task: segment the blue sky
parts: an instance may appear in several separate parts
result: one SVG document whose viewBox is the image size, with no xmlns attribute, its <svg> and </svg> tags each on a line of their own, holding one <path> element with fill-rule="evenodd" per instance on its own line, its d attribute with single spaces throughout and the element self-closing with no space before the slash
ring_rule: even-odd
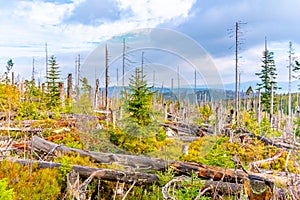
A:
<svg viewBox="0 0 300 200">
<path fill-rule="evenodd" d="M 16 74 L 20 74 L 20 79 L 28 79 L 31 75 L 32 57 L 35 56 L 36 76 L 43 77 L 45 64 L 44 49 L 47 41 L 49 54 L 54 54 L 62 69 L 62 79 L 66 77 L 68 72 L 74 72 L 74 59 L 77 54 L 81 54 L 83 62 L 97 46 L 117 35 L 140 28 L 165 28 L 176 31 L 195 41 L 209 53 L 224 83 L 234 82 L 234 39 L 230 30 L 234 29 L 235 22 L 239 21 L 243 23 L 240 28 L 241 32 L 240 67 L 242 81 L 252 81 L 256 79 L 255 72 L 260 71 L 262 52 L 264 48 L 264 39 L 267 35 L 269 50 L 274 52 L 274 56 L 278 72 L 278 81 L 286 81 L 288 76 L 288 53 L 289 41 L 292 41 L 295 52 L 294 57 L 300 58 L 300 28 L 299 24 L 300 14 L 300 1 L 292 0 L 225 0 L 113 0 L 13 0 L 9 1 L 0 0 L 0 67 L 0 73 L 4 72 L 7 59 L 13 59 L 15 64 L 13 69 Z M 179 41 L 175 41 L 179 46 Z M 146 59 L 151 60 L 151 56 Z"/>
</svg>

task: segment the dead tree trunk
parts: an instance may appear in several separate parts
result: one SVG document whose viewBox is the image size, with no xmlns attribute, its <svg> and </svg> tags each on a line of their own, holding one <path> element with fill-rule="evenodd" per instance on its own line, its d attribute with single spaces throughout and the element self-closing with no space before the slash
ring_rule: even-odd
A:
<svg viewBox="0 0 300 200">
<path fill-rule="evenodd" d="M 76 171 L 80 175 L 84 177 L 88 177 L 94 173 L 94 177 L 100 179 L 101 179 L 118 182 L 117 181 L 123 182 L 130 183 L 136 182 L 136 185 L 143 185 L 152 184 L 158 182 L 158 178 L 157 175 L 153 174 L 149 174 L 137 172 L 129 172 L 118 170 L 111 169 L 95 168 L 85 166 L 73 165 L 72 170 Z M 58 168 L 62 166 L 62 165 L 63 164 L 54 162 L 38 161 L 34 160 L 18 159 L 10 159 L 10 161 L 24 165 L 29 165 L 37 163 L 38 164 L 38 168 Z"/>
<path fill-rule="evenodd" d="M 126 167 L 133 168 L 136 170 L 163 170 L 170 167 L 180 174 L 189 174 L 196 173 L 200 177 L 207 179 L 212 179 L 216 181 L 222 180 L 227 182 L 242 183 L 245 178 L 254 179 L 258 179 L 263 181 L 275 183 L 279 183 L 282 185 L 287 185 L 288 181 L 286 177 L 279 176 L 260 173 L 247 173 L 242 170 L 228 169 L 214 166 L 210 166 L 202 164 L 196 163 L 189 163 L 171 160 L 166 161 L 166 160 L 154 158 L 139 156 L 116 154 L 103 153 L 99 152 L 91 152 L 68 147 L 61 145 L 54 144 L 36 136 L 33 136 L 32 143 L 33 148 L 46 152 L 47 154 L 52 153 L 56 153 L 59 151 L 66 153 L 73 152 L 79 153 L 82 156 L 88 156 L 92 159 L 100 163 L 110 164 L 113 163 L 122 165 Z"/>
<path fill-rule="evenodd" d="M 70 73 L 68 74 L 68 78 L 67 93 L 67 98 L 70 99 L 72 98 L 72 74 Z"/>
</svg>

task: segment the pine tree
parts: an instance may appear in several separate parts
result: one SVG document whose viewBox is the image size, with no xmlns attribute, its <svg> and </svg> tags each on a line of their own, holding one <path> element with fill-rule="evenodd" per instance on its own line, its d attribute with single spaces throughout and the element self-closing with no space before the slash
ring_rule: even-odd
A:
<svg viewBox="0 0 300 200">
<path fill-rule="evenodd" d="M 49 60 L 49 69 L 46 77 L 47 81 L 47 94 L 48 100 L 47 105 L 51 107 L 53 106 L 57 106 L 58 105 L 60 100 L 59 87 L 58 88 L 59 84 L 60 74 L 59 66 L 56 61 L 56 59 L 54 55 L 52 55 Z"/>
<path fill-rule="evenodd" d="M 300 79 L 300 77 L 298 73 L 299 73 L 300 69 L 300 62 L 296 60 L 295 63 L 295 65 L 293 65 L 293 69 L 292 69 L 295 74 L 294 77 L 297 77 L 295 78 Z M 300 85 L 298 85 L 298 90 L 300 90 Z"/>
<path fill-rule="evenodd" d="M 257 83 L 258 89 L 262 90 L 261 91 L 261 100 L 262 110 L 268 112 L 270 112 L 270 104 L 271 96 L 272 84 L 274 93 L 278 89 L 276 78 L 277 77 L 276 68 L 275 62 L 273 56 L 274 56 L 273 52 L 268 52 L 267 47 L 263 53 L 262 61 L 263 63 L 261 72 L 255 74 L 261 79 L 261 83 Z"/>
<path fill-rule="evenodd" d="M 147 87 L 147 83 L 145 80 L 145 76 L 143 76 L 141 69 L 137 68 L 136 67 L 135 74 L 131 76 L 129 85 L 129 89 L 127 99 L 127 108 L 130 114 L 130 118 L 138 125 L 142 127 L 149 125 L 151 122 L 151 118 L 150 114 L 152 106 L 153 92 Z"/>
</svg>

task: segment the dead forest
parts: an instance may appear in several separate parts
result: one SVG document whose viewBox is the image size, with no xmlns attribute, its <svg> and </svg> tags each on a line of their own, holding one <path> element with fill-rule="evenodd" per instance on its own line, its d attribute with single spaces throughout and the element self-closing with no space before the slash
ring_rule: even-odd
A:
<svg viewBox="0 0 300 200">
<path fill-rule="evenodd" d="M 14 74 L 8 73 L 2 78 L 0 86 L 1 119 L 0 126 L 1 135 L 0 142 L 1 161 L 0 170 L 0 191 L 9 194 L 14 199 L 29 199 L 28 194 L 36 199 L 199 199 L 300 199 L 299 158 L 300 151 L 299 134 L 299 116 L 295 105 L 298 105 L 298 94 L 291 94 L 293 112 L 287 113 L 288 95 L 275 95 L 274 109 L 271 114 L 263 109 L 260 92 L 251 91 L 241 96 L 238 102 L 238 110 L 235 109 L 235 99 L 230 97 L 216 100 L 209 98 L 209 90 L 196 90 L 192 92 L 192 97 L 186 98 L 184 94 L 173 92 L 157 92 L 154 88 L 150 89 L 143 77 L 141 70 L 136 69 L 131 85 L 121 88 L 123 92 L 115 95 L 108 96 L 109 87 L 101 88 L 96 79 L 96 89 L 90 86 L 88 80 L 83 77 L 75 87 L 71 73 L 65 83 L 57 81 L 55 71 L 58 64 L 53 56 L 49 62 L 48 82 L 40 84 L 34 80 L 14 82 Z M 140 93 L 135 93 L 138 87 Z"/>
</svg>

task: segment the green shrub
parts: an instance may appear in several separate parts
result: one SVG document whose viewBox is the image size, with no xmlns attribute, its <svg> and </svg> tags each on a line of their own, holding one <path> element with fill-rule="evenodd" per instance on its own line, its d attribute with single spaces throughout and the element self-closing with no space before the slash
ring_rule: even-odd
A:
<svg viewBox="0 0 300 200">
<path fill-rule="evenodd" d="M 235 164 L 231 159 L 233 155 L 231 154 L 230 150 L 227 145 L 229 142 L 228 138 L 226 137 L 209 136 L 205 136 L 200 139 L 200 140 L 192 142 L 189 148 L 189 154 L 187 155 L 183 155 L 181 159 L 185 161 L 202 163 L 207 165 L 225 167 L 234 168 Z"/>
<path fill-rule="evenodd" d="M 0 179 L 7 178 L 9 187 L 12 188 L 15 193 L 15 199 L 47 199 L 52 200 L 58 199 L 61 191 L 61 188 L 57 180 L 60 175 L 59 171 L 56 169 L 38 169 L 36 164 L 29 166 L 23 166 L 19 164 L 3 160 L 0 166 Z"/>
<path fill-rule="evenodd" d="M 0 182 L 0 200 L 12 200 L 14 196 L 14 192 L 13 189 L 7 189 L 8 186 L 7 179 L 1 179 Z"/>
</svg>

